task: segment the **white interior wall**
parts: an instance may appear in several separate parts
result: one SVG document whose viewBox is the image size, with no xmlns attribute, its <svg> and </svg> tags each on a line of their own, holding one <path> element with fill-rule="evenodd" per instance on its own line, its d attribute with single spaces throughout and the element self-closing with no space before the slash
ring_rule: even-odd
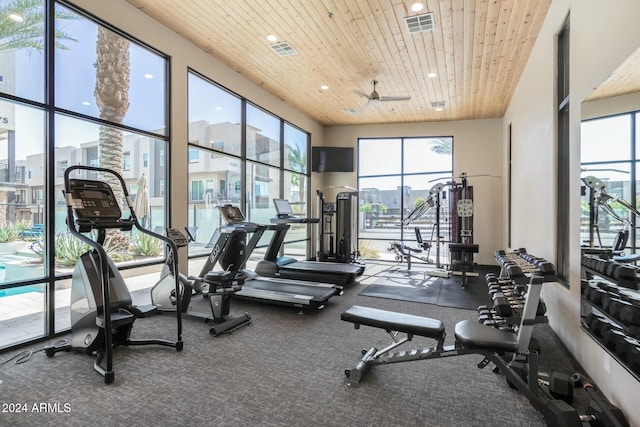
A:
<svg viewBox="0 0 640 427">
<path fill-rule="evenodd" d="M 367 125 L 341 126 L 325 128 L 325 137 L 326 145 L 354 147 L 357 163 L 357 142 L 359 138 L 430 136 L 452 136 L 454 140 L 453 157 L 455 177 L 464 172 L 469 176 L 478 175 L 489 175 L 502 176 L 501 119 L 479 120 L 388 125 Z M 502 178 L 482 177 L 469 177 L 469 184 L 474 187 L 474 242 L 479 244 L 480 251 L 476 258 L 477 263 L 488 265 L 496 264 L 494 256 L 495 250 L 502 248 L 503 232 L 501 225 L 504 220 L 503 192 Z M 314 174 L 312 181 L 315 190 L 316 175 L 321 175 L 321 186 L 340 185 L 357 186 L 357 172 L 352 173 L 332 173 Z"/>
<path fill-rule="evenodd" d="M 571 182 L 576 183 L 570 190 L 571 219 L 570 288 L 557 284 L 547 285 L 544 290 L 551 326 L 594 380 L 614 403 L 620 406 L 634 426 L 640 425 L 640 407 L 636 404 L 640 393 L 640 383 L 623 367 L 616 362 L 580 328 L 580 239 L 579 234 L 580 208 L 580 135 L 581 101 L 640 45 L 640 27 L 636 22 L 640 12 L 640 2 L 622 1 L 607 2 L 606 7 L 598 0 L 554 0 L 548 14 L 531 56 L 504 118 L 504 150 L 507 144 L 506 125 L 511 122 L 513 129 L 512 138 L 513 150 L 512 162 L 514 199 L 512 206 L 513 227 L 513 245 L 525 246 L 534 254 L 555 260 L 555 110 L 556 36 L 570 10 L 570 132 Z"/>
</svg>

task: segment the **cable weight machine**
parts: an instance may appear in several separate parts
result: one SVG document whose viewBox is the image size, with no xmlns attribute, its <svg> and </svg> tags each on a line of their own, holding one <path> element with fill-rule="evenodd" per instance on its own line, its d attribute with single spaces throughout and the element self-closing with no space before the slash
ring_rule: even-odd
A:
<svg viewBox="0 0 640 427">
<path fill-rule="evenodd" d="M 360 259 L 357 240 L 358 208 L 358 190 L 345 186 L 339 187 L 327 187 L 327 189 L 346 189 L 337 193 L 336 202 L 327 202 L 323 191 L 317 190 L 317 200 L 319 222 L 317 244 L 317 260 L 324 262 L 354 263 Z"/>
</svg>

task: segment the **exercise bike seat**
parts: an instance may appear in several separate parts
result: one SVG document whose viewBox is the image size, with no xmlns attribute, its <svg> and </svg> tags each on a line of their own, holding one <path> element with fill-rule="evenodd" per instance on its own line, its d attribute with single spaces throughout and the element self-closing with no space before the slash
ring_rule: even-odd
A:
<svg viewBox="0 0 640 427">
<path fill-rule="evenodd" d="M 481 349 L 498 352 L 502 351 L 513 352 L 517 352 L 519 345 L 517 335 L 512 332 L 500 330 L 493 327 L 481 324 L 476 321 L 464 320 L 455 324 L 455 337 L 456 345 L 468 349 Z"/>
</svg>

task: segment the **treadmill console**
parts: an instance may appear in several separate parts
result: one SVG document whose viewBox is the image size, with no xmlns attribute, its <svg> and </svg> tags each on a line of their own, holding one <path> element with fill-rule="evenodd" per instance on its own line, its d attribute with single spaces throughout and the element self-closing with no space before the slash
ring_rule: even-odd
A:
<svg viewBox="0 0 640 427">
<path fill-rule="evenodd" d="M 71 191 L 71 202 L 73 210 L 77 219 L 82 220 L 98 221 L 105 220 L 119 220 L 122 214 L 114 193 L 110 186 L 106 182 L 90 180 L 75 179 L 71 179 L 69 183 Z"/>
</svg>

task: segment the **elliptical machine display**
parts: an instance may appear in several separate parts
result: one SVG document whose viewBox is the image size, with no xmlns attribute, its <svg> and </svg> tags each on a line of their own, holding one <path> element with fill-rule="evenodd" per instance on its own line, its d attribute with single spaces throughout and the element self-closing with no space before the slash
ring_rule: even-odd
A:
<svg viewBox="0 0 640 427">
<path fill-rule="evenodd" d="M 93 248 L 80 256 L 72 275 L 71 294 L 71 341 L 44 347 L 47 357 L 53 357 L 56 352 L 74 350 L 97 356 L 93 368 L 102 375 L 106 384 L 114 382 L 113 347 L 120 345 L 158 345 L 172 347 L 179 351 L 183 349 L 181 315 L 177 315 L 177 339 L 173 341 L 164 339 L 149 339 L 133 340 L 129 338 L 135 318 L 145 317 L 157 311 L 156 306 L 133 307 L 131 296 L 119 271 L 105 250 L 104 246 L 108 230 L 131 231 L 134 227 L 140 232 L 166 242 L 173 265 L 174 271 L 178 271 L 177 247 L 172 239 L 145 229 L 139 224 L 124 180 L 120 175 L 109 169 L 77 165 L 67 168 L 64 175 L 64 191 L 67 207 L 67 225 L 70 233 Z M 129 213 L 129 218 L 123 218 L 117 197 L 108 182 L 86 179 L 71 179 L 71 173 L 76 170 L 113 175 L 120 184 Z M 180 297 L 179 284 L 176 276 L 173 284 L 178 302 Z M 95 239 L 90 237 L 89 233 L 95 234 Z"/>
</svg>

